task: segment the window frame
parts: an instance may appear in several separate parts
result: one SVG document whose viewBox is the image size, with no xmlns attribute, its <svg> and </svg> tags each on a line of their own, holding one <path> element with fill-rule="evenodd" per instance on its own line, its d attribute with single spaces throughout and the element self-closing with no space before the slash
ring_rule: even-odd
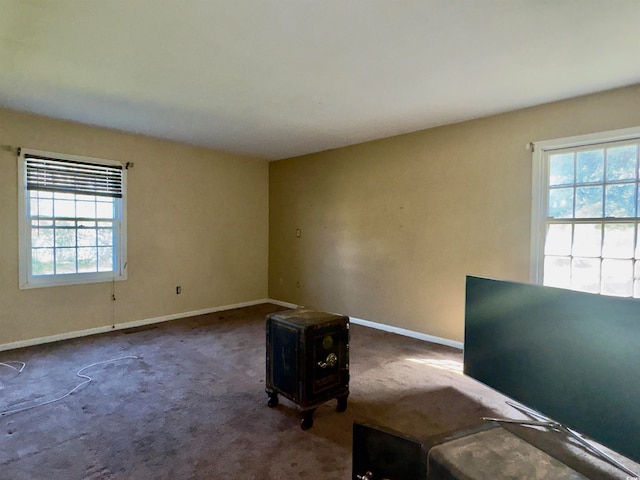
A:
<svg viewBox="0 0 640 480">
<path fill-rule="evenodd" d="M 548 192 L 549 162 L 547 161 L 549 153 L 564 149 L 576 149 L 609 143 L 635 140 L 640 141 L 640 126 L 622 129 L 534 142 L 527 145 L 532 151 L 532 184 L 531 207 L 530 277 L 530 283 L 543 285 L 544 255 L 548 201 Z M 603 225 L 607 223 L 603 216 Z"/>
<path fill-rule="evenodd" d="M 17 161 L 18 165 L 18 221 L 19 233 L 18 237 L 19 251 L 19 288 L 24 289 L 89 284 L 127 280 L 127 172 L 126 165 L 119 161 L 30 149 L 20 149 Z M 32 275 L 32 256 L 31 219 L 29 215 L 29 190 L 27 189 L 26 162 L 26 155 L 39 156 L 69 161 L 122 167 L 122 198 L 117 198 L 114 227 L 114 254 L 116 258 L 114 262 L 114 270 L 106 272 L 89 272 L 43 275 Z"/>
</svg>

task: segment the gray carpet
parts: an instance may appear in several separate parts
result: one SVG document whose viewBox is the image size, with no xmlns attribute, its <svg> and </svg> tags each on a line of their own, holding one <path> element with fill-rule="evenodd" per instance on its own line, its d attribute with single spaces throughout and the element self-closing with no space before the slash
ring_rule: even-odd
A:
<svg viewBox="0 0 640 480">
<path fill-rule="evenodd" d="M 427 438 L 477 423 L 482 415 L 506 412 L 501 396 L 460 374 L 462 355 L 460 351 L 355 325 L 351 325 L 351 392 L 346 413 L 336 413 L 334 399 L 316 409 L 313 428 L 304 432 L 300 427 L 300 412 L 294 404 L 281 397 L 280 405 L 270 410 L 265 392 L 265 315 L 283 308 L 266 304 L 184 319 L 130 331 L 117 332 L 0 353 L 0 363 L 18 359 L 28 364 L 22 373 L 0 365 L 0 411 L 26 407 L 60 397 L 84 380 L 75 373 L 84 366 L 115 359 L 86 369 L 83 373 L 92 377 L 92 382 L 64 399 L 48 405 L 0 417 L 0 478 L 16 480 L 53 479 L 301 479 L 350 480 L 353 421 L 380 425 L 419 438 Z"/>
</svg>

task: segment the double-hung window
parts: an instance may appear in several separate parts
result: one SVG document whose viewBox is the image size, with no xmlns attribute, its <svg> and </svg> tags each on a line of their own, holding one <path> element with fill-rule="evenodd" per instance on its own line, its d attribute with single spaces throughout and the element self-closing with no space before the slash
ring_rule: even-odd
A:
<svg viewBox="0 0 640 480">
<path fill-rule="evenodd" d="M 126 170 L 119 162 L 22 149 L 18 158 L 19 170 L 20 288 L 28 288 L 121 280 L 126 279 Z"/>
<path fill-rule="evenodd" d="M 639 171 L 640 127 L 598 134 L 535 143 L 533 169 L 532 236 L 532 282 L 540 284 L 600 294 L 629 297 L 640 297 L 640 210 Z"/>
</svg>

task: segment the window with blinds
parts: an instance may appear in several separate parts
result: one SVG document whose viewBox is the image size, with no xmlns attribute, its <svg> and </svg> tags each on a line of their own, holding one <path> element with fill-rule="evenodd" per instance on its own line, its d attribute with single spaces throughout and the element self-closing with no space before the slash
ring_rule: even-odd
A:
<svg viewBox="0 0 640 480">
<path fill-rule="evenodd" d="M 19 157 L 21 213 L 20 261 L 21 265 L 20 286 L 24 288 L 119 280 L 126 278 L 126 224 L 125 220 L 126 170 L 117 162 L 30 150 L 22 150 Z"/>
</svg>

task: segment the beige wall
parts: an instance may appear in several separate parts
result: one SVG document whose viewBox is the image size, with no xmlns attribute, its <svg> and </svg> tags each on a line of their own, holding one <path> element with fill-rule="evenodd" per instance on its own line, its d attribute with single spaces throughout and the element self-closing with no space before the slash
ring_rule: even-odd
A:
<svg viewBox="0 0 640 480">
<path fill-rule="evenodd" d="M 128 221 L 129 279 L 114 285 L 117 301 L 111 302 L 111 284 L 18 290 L 17 179 L 15 155 L 0 149 L 0 344 L 189 312 L 270 297 L 459 341 L 463 340 L 464 278 L 468 273 L 524 281 L 528 280 L 531 156 L 523 147 L 527 142 L 640 125 L 640 85 L 435 129 L 269 164 L 255 160 L 0 109 L 0 144 L 134 162 L 129 174 Z M 183 294 L 175 295 L 175 285 L 183 286 Z"/>
<path fill-rule="evenodd" d="M 262 161 L 193 148 L 162 141 L 23 114 L 0 109 L 0 144 L 131 162 L 136 164 L 128 173 L 128 280 L 114 283 L 116 302 L 110 301 L 112 285 L 108 283 L 23 290 L 18 290 L 17 165 L 14 154 L 0 149 L 0 304 L 0 344 L 176 314 L 267 298 L 268 214 L 268 164 Z M 176 295 L 174 288 L 182 285 L 182 295 Z"/>
<path fill-rule="evenodd" d="M 531 154 L 524 149 L 528 142 L 629 127 L 640 125 L 640 85 L 626 88 L 317 154 L 270 163 L 269 297 L 458 341 L 463 341 L 465 275 L 473 274 L 527 282 L 529 273 Z M 296 228 L 301 228 L 301 238 L 296 237 Z"/>
</svg>

